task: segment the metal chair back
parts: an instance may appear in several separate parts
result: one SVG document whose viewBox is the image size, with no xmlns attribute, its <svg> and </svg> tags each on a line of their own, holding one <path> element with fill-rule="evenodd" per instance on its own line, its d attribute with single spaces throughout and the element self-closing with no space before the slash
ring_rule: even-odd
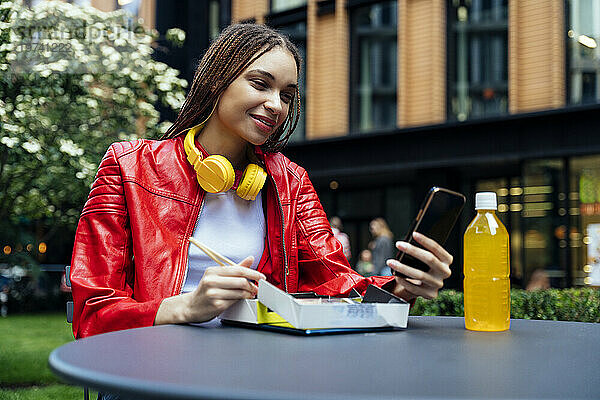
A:
<svg viewBox="0 0 600 400">
<path fill-rule="evenodd" d="M 73 313 L 74 305 L 73 301 L 67 301 L 66 306 L 66 318 L 68 323 L 72 323 L 73 319 Z M 65 283 L 67 287 L 71 288 L 70 271 L 70 266 L 68 265 L 66 266 L 65 267 Z"/>
<path fill-rule="evenodd" d="M 73 301 L 67 301 L 66 306 L 66 319 L 68 323 L 72 323 L 73 319 L 73 313 L 74 305 Z M 68 265 L 66 266 L 65 267 L 65 285 L 70 288 L 71 288 L 70 272 L 70 266 Z M 84 400 L 89 400 L 89 389 L 86 387 L 83 388 L 84 392 Z"/>
</svg>

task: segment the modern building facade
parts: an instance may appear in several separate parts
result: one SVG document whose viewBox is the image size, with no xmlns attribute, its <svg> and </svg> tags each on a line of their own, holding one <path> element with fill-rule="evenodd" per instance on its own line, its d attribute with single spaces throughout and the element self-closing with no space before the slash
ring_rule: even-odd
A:
<svg viewBox="0 0 600 400">
<path fill-rule="evenodd" d="M 600 2 L 588 0 L 231 0 L 191 1 L 141 0 L 135 1 L 91 0 L 98 8 L 130 7 L 161 33 L 174 26 L 187 31 L 186 45 L 165 57 L 164 61 L 177 68 L 190 80 L 200 55 L 223 26 L 231 22 L 264 23 L 288 33 L 306 58 L 300 78 L 304 119 L 284 153 L 307 169 L 328 214 L 340 216 L 351 239 L 355 258 L 369 242 L 368 222 L 376 216 L 385 216 L 398 239 L 403 236 L 429 186 L 438 185 L 461 191 L 470 199 L 447 246 L 456 257 L 449 287 L 462 287 L 462 233 L 473 216 L 474 193 L 491 189 L 499 195 L 499 215 L 511 233 L 512 284 L 525 287 L 535 269 L 544 269 L 555 287 L 600 285 L 600 133 L 600 30 Z"/>
</svg>

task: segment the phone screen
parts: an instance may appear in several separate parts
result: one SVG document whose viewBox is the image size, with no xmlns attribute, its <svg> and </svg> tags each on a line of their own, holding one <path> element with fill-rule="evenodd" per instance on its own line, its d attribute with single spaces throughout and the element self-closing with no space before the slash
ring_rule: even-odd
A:
<svg viewBox="0 0 600 400">
<path fill-rule="evenodd" d="M 411 232 L 416 231 L 434 240 L 439 244 L 443 246 L 447 239 L 460 214 L 465 203 L 465 198 L 462 194 L 438 187 L 430 188 L 430 190 L 409 230 L 405 240 L 420 247 L 422 247 L 415 243 Z M 430 268 L 424 263 L 405 253 L 399 252 L 397 258 L 400 262 L 407 265 L 427 272 Z"/>
</svg>

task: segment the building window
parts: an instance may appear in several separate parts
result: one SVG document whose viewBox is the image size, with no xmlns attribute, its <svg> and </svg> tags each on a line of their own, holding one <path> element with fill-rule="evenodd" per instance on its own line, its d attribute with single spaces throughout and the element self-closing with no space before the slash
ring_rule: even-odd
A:
<svg viewBox="0 0 600 400">
<path fill-rule="evenodd" d="M 449 31 L 448 56 L 449 78 L 448 86 L 449 100 L 449 119 L 462 121 L 471 118 L 494 116 L 507 113 L 508 105 L 508 0 L 452 0 L 448 10 L 448 25 Z"/>
<path fill-rule="evenodd" d="M 288 36 L 293 43 L 297 46 L 303 61 L 298 79 L 300 95 L 300 105 L 301 103 L 300 116 L 296 129 L 290 138 L 290 142 L 299 142 L 305 140 L 305 122 L 306 98 L 305 94 L 306 86 L 306 71 L 307 67 L 306 52 L 306 22 L 303 21 L 298 22 L 281 26 L 277 26 L 276 29 Z"/>
<path fill-rule="evenodd" d="M 361 133 L 383 129 L 396 128 L 397 58 L 397 1 L 386 1 L 355 8 L 351 10 L 351 93 L 351 128 L 353 132 Z"/>
<path fill-rule="evenodd" d="M 39 4 L 43 2 L 45 0 L 25 0 L 25 4 L 29 6 L 30 7 L 35 7 Z"/>
<path fill-rule="evenodd" d="M 91 0 L 69 0 L 68 2 L 78 6 L 91 6 Z"/>
<path fill-rule="evenodd" d="M 600 2 L 596 0 L 569 0 L 569 27 L 568 31 L 569 73 L 569 104 L 587 104 L 600 102 L 600 49 L 597 45 L 600 41 Z"/>
<path fill-rule="evenodd" d="M 475 192 L 488 191 L 496 191 L 498 200 L 497 214 L 510 233 L 511 282 L 514 286 L 525 288 L 542 275 L 552 287 L 565 287 L 578 282 L 571 279 L 568 254 L 573 251 L 573 246 L 569 246 L 569 232 L 575 232 L 568 215 L 574 211 L 574 207 L 569 208 L 569 198 L 574 197 L 568 191 L 566 159 L 531 159 L 523 162 L 520 176 L 476 180 Z"/>
<path fill-rule="evenodd" d="M 216 39 L 220 33 L 221 29 L 221 8 L 218 0 L 210 0 L 208 7 L 208 30 L 209 38 L 211 41 Z"/>
<path fill-rule="evenodd" d="M 568 213 L 570 220 L 570 228 L 568 232 L 569 246 L 571 250 L 571 264 L 573 280 L 573 284 L 577 286 L 585 285 L 600 286 L 600 155 L 571 158 L 569 167 L 570 175 L 570 190 L 568 194 Z"/>
<path fill-rule="evenodd" d="M 304 6 L 307 4 L 307 0 L 271 0 L 271 13 L 277 13 Z"/>
<path fill-rule="evenodd" d="M 117 8 L 126 10 L 126 11 L 135 16 L 138 16 L 141 5 L 141 0 L 117 0 Z"/>
</svg>

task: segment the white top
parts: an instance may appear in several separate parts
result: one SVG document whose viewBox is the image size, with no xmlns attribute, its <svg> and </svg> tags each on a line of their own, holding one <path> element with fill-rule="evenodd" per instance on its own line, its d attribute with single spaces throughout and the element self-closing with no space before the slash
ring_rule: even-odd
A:
<svg viewBox="0 0 600 400">
<path fill-rule="evenodd" d="M 476 193 L 475 204 L 475 210 L 483 209 L 486 210 L 497 210 L 497 200 L 495 192 L 480 192 Z"/>
<path fill-rule="evenodd" d="M 266 226 L 262 202 L 262 191 L 254 201 L 248 201 L 241 198 L 232 190 L 220 193 L 206 193 L 203 206 L 193 236 L 197 240 L 222 255 L 237 263 L 249 256 L 254 256 L 254 262 L 251 268 L 256 269 L 264 251 L 264 243 L 266 231 Z M 182 291 L 182 293 L 193 291 L 197 286 L 207 267 L 219 265 L 197 247 L 190 243 L 188 255 L 188 268 Z"/>
</svg>

